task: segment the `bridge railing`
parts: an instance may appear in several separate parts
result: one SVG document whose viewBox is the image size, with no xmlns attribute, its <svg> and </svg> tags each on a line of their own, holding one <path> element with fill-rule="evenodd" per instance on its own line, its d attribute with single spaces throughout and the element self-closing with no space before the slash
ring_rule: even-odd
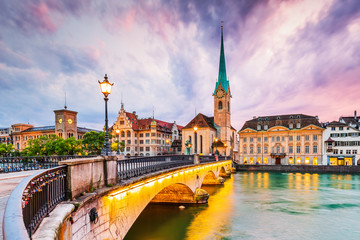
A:
<svg viewBox="0 0 360 240">
<path fill-rule="evenodd" d="M 76 155 L 64 155 L 60 156 L 34 156 L 12 157 L 0 157 L 0 173 L 31 170 L 44 169 L 52 168 L 58 166 L 58 162 L 69 159 L 80 158 L 88 158 L 93 156 L 80 155 L 82 156 Z"/>
<path fill-rule="evenodd" d="M 66 199 L 66 184 L 67 166 L 60 166 L 42 172 L 36 175 L 31 176 L 23 180 L 12 192 L 10 196 L 5 210 L 4 223 L 4 239 L 27 239 L 32 236 L 44 217 L 48 216 L 49 212 L 55 208 L 57 204 Z"/>
<path fill-rule="evenodd" d="M 117 161 L 117 170 L 118 178 L 120 181 L 150 173 L 162 170 L 181 166 L 192 165 L 194 164 L 194 155 L 169 155 L 167 156 L 162 156 L 148 157 L 136 158 L 121 160 Z M 201 155 L 199 157 L 200 163 L 212 162 L 215 161 L 215 156 L 211 156 Z M 225 156 L 224 159 L 220 159 L 225 161 Z"/>
</svg>

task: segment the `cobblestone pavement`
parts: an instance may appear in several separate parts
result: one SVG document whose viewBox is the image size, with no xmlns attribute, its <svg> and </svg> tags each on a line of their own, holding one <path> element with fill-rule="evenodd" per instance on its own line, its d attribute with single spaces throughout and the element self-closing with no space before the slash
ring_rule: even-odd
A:
<svg viewBox="0 0 360 240">
<path fill-rule="evenodd" d="M 19 183 L 26 177 L 41 171 L 43 170 L 35 170 L 33 171 L 16 172 L 12 173 L 1 173 L 0 176 L 0 239 L 3 239 L 2 229 L 3 219 L 4 214 L 7 201 L 12 191 L 16 186 Z"/>
</svg>

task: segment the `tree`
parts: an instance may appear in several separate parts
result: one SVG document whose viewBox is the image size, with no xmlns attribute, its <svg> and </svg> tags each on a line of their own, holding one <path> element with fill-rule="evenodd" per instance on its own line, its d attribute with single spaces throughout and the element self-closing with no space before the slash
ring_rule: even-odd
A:
<svg viewBox="0 0 360 240">
<path fill-rule="evenodd" d="M 5 154 L 9 154 L 13 151 L 14 147 L 12 144 L 8 144 L 8 145 L 1 143 L 0 144 L 0 156 L 7 155 Z"/>
<path fill-rule="evenodd" d="M 124 142 L 122 142 L 117 140 L 111 144 L 111 150 L 113 151 L 117 151 L 118 146 L 119 144 L 119 151 L 123 152 L 125 147 L 125 146 Z"/>
<path fill-rule="evenodd" d="M 91 131 L 84 134 L 82 142 L 83 148 L 83 150 L 87 152 L 89 154 L 93 154 L 100 155 L 101 153 L 101 151 L 104 147 L 105 136 L 105 132 L 99 132 Z"/>
</svg>

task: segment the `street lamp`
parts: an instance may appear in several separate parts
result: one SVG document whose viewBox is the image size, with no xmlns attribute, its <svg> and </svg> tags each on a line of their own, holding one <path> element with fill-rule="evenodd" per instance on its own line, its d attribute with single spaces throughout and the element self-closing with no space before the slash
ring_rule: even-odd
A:
<svg viewBox="0 0 360 240">
<path fill-rule="evenodd" d="M 225 158 L 226 156 L 227 144 L 225 142 L 224 147 L 225 145 Z"/>
<path fill-rule="evenodd" d="M 105 74 L 103 82 L 98 81 L 100 85 L 101 91 L 104 95 L 105 105 L 105 155 L 107 156 L 109 153 L 109 141 L 108 124 L 108 119 L 107 106 L 108 96 L 111 92 L 111 87 L 112 89 L 113 84 L 109 83 L 108 79 L 107 74 Z"/>
<path fill-rule="evenodd" d="M 167 154 L 169 154 L 169 144 L 170 140 L 168 139 L 166 139 L 165 142 L 166 142 L 167 150 Z"/>
<path fill-rule="evenodd" d="M 197 154 L 197 130 L 198 130 L 197 126 L 194 126 L 194 145 L 195 143 L 194 150 L 194 154 Z"/>
<path fill-rule="evenodd" d="M 117 154 L 119 155 L 120 154 L 119 147 L 119 140 L 120 130 L 119 129 L 115 129 L 117 130 L 115 131 L 117 135 Z"/>
</svg>

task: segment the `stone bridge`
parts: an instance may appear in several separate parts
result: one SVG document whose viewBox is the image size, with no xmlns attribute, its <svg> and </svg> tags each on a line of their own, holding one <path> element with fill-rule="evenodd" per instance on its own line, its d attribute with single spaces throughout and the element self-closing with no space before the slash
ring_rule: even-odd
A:
<svg viewBox="0 0 360 240">
<path fill-rule="evenodd" d="M 216 162 L 214 156 L 180 156 L 169 156 L 132 159 L 119 159 L 113 156 L 102 156 L 85 159 L 73 159 L 60 162 L 61 167 L 30 177 L 19 184 L 10 196 L 5 212 L 4 223 L 4 239 L 29 239 L 29 235 L 34 239 L 123 239 L 144 208 L 151 202 L 177 204 L 181 205 L 188 204 L 198 204 L 207 203 L 209 196 L 205 190 L 201 189 L 202 185 L 224 184 L 224 177 L 230 176 L 232 160 L 224 160 L 225 157 Z M 29 211 L 24 206 L 36 207 L 40 210 L 31 210 L 36 218 L 25 219 Z M 49 203 L 57 207 L 46 217 L 40 220 L 49 207 Z M 28 198 L 23 197 L 31 191 L 34 203 L 25 204 Z M 71 201 L 63 202 L 56 206 L 60 199 L 65 199 L 65 190 Z M 46 201 L 48 194 L 54 194 L 56 202 Z M 29 228 L 26 221 L 35 226 Z M 37 203 L 44 202 L 43 207 Z"/>
</svg>

